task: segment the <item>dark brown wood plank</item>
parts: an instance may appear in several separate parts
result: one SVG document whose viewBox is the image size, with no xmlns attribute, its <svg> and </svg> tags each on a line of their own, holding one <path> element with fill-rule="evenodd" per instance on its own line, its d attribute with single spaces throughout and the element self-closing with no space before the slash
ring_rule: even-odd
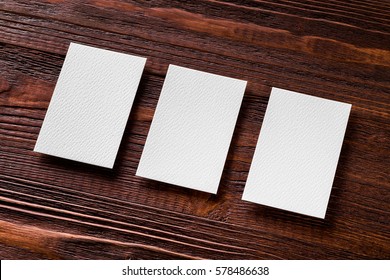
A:
<svg viewBox="0 0 390 280">
<path fill-rule="evenodd" d="M 19 0 L 0 2 L 0 257 L 9 259 L 24 258 L 173 259 L 177 258 L 274 259 L 390 258 L 390 186 L 389 181 L 390 135 L 390 5 L 384 1 L 313 1 L 282 0 L 240 1 L 203 0 L 194 2 L 172 1 L 36 1 Z M 326 219 L 321 220 L 242 201 L 241 197 L 272 85 L 354 104 L 331 196 Z M 218 194 L 211 195 L 136 177 L 135 173 L 169 62 L 249 81 L 235 131 Z M 37 154 L 32 151 L 68 46 L 71 41 L 149 57 L 114 168 L 110 170 Z"/>
</svg>

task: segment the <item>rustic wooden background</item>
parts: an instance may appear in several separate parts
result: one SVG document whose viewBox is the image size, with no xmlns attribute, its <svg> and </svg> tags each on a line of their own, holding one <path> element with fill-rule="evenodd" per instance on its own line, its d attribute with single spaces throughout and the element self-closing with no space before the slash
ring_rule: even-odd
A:
<svg viewBox="0 0 390 280">
<path fill-rule="evenodd" d="M 0 0 L 0 255 L 2 259 L 78 258 L 109 259 L 140 259 L 199 258 L 224 259 L 390 259 L 390 184 L 389 180 L 390 152 L 390 1 L 386 0 L 279 0 L 246 0 L 152 1 Z M 242 201 L 241 197 L 272 85 L 278 87 L 353 104 L 351 115 L 325 221 Z M 248 85 L 217 196 L 136 177 L 135 172 L 169 63 L 248 80 Z M 70 41 L 147 57 L 148 61 L 114 168 L 110 170 L 34 153 L 33 149 Z"/>
</svg>

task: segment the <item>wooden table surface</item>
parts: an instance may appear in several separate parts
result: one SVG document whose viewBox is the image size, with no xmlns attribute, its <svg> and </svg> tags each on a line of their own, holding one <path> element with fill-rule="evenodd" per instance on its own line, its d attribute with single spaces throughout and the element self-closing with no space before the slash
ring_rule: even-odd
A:
<svg viewBox="0 0 390 280">
<path fill-rule="evenodd" d="M 90 259 L 174 259 L 178 258 L 247 259 L 390 259 L 390 190 L 389 173 L 390 159 L 390 1 L 386 0 L 279 0 L 248 0 L 150 1 L 2 0 L 0 7 L 0 259 Z M 272 86 L 278 87 L 353 104 L 351 114 L 326 216 L 323 220 L 242 201 L 241 197 Z M 217 196 L 141 178 L 135 174 L 169 63 L 247 80 L 248 84 Z M 114 168 L 110 170 L 35 153 L 33 149 L 70 41 L 76 42 L 149 58 L 145 70 Z"/>
</svg>

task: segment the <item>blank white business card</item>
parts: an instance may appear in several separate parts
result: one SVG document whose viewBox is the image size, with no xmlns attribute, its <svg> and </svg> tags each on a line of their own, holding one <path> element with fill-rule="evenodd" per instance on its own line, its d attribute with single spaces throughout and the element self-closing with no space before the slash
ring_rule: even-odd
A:
<svg viewBox="0 0 390 280">
<path fill-rule="evenodd" d="M 50 155 L 109 168 L 113 167 L 116 156 L 135 96 L 146 61 L 144 58 L 72 43 L 69 48 L 49 106 L 35 146 L 34 151 Z"/>
<path fill-rule="evenodd" d="M 216 194 L 223 169 L 247 82 L 242 80 L 235 79 L 172 65 L 170 64 L 156 110 L 137 171 L 136 175 L 176 185 Z"/>
<path fill-rule="evenodd" d="M 324 219 L 338 161 L 351 108 L 350 104 L 343 103 L 298 93 L 273 87 L 269 101 L 243 195 L 243 199 L 249 201 Z"/>
</svg>

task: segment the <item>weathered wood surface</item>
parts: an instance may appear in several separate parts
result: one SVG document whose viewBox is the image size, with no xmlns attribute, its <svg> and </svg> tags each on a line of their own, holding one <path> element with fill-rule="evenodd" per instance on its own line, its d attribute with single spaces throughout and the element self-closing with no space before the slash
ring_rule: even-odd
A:
<svg viewBox="0 0 390 280">
<path fill-rule="evenodd" d="M 0 257 L 8 259 L 62 258 L 125 259 L 151 258 L 271 259 L 390 258 L 390 185 L 389 180 L 390 152 L 390 2 L 381 0 L 316 1 L 280 0 L 239 1 L 202 0 L 198 1 L 62 1 L 0 0 Z M 351 115 L 325 221 L 242 201 L 241 197 L 269 96 L 271 85 L 353 104 Z M 218 194 L 211 195 L 136 177 L 135 172 L 169 63 L 248 80 L 248 85 L 222 178 Z M 148 57 L 148 61 L 114 169 L 108 170 L 84 164 L 37 154 L 32 151 L 70 41 Z"/>
</svg>

